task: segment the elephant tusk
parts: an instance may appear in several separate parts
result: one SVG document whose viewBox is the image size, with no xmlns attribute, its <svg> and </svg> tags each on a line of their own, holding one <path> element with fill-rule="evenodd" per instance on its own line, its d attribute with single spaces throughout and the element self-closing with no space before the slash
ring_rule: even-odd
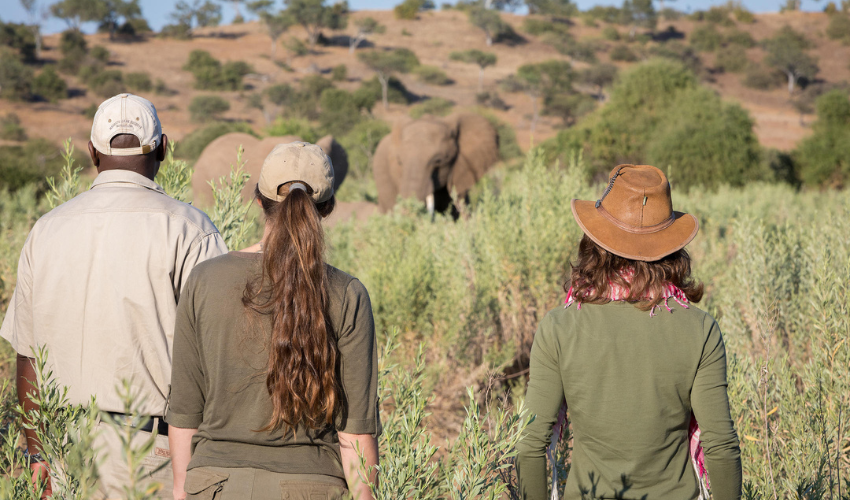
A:
<svg viewBox="0 0 850 500">
<path fill-rule="evenodd" d="M 435 211 L 435 201 L 433 193 L 426 196 L 426 207 L 429 214 L 429 215 L 433 216 Z"/>
</svg>

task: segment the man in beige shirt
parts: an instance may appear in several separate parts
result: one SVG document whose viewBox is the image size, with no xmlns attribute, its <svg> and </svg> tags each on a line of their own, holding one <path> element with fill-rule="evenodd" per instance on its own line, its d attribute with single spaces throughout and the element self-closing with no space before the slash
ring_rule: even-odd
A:
<svg viewBox="0 0 850 500">
<path fill-rule="evenodd" d="M 160 498 L 171 498 L 171 467 L 154 470 L 168 461 L 167 425 L 160 421 L 165 412 L 171 374 L 171 352 L 177 302 L 182 287 L 195 264 L 228 252 L 222 238 L 208 217 L 198 209 L 168 197 L 153 180 L 165 155 L 167 141 L 152 103 L 132 94 L 121 94 L 102 103 L 94 117 L 89 152 L 99 174 L 90 189 L 38 219 L 21 251 L 16 288 L 0 331 L 18 353 L 18 394 L 26 409 L 35 407 L 27 394 L 35 389 L 34 359 L 39 346 L 47 347 L 48 364 L 59 384 L 67 387 L 70 404 L 87 405 L 93 395 L 100 410 L 122 420 L 125 408 L 117 388 L 128 379 L 142 414 L 155 417 L 137 436 L 141 444 L 155 428 L 161 432 L 145 464 L 151 481 L 161 482 Z M 106 457 L 100 469 L 100 494 L 105 498 L 120 498 L 129 477 L 116 433 L 101 423 L 97 447 Z M 26 432 L 32 468 L 44 472 L 39 443 L 31 431 Z"/>
</svg>

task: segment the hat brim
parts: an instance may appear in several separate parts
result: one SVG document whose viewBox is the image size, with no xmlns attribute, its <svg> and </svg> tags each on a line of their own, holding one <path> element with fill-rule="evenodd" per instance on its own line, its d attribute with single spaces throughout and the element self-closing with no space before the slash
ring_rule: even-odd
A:
<svg viewBox="0 0 850 500">
<path fill-rule="evenodd" d="M 694 239 L 699 229 L 699 224 L 696 218 L 692 215 L 680 212 L 673 212 L 675 219 L 671 225 L 657 232 L 640 234 L 632 233 L 618 227 L 606 218 L 596 209 L 594 201 L 572 199 L 571 206 L 574 217 L 584 233 L 603 248 L 614 254 L 631 260 L 648 261 L 656 261 L 681 249 Z"/>
</svg>

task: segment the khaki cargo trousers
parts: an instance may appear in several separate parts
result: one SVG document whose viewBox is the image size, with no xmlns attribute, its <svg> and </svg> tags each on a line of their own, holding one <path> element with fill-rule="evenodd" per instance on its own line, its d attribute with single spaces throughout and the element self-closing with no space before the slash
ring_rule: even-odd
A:
<svg viewBox="0 0 850 500">
<path fill-rule="evenodd" d="M 103 460 L 98 468 L 99 479 L 98 490 L 94 496 L 94 500 L 117 500 L 125 498 L 124 487 L 129 485 L 130 479 L 129 470 L 123 455 L 122 443 L 119 436 L 109 424 L 102 421 L 98 423 L 95 447 L 99 455 L 97 460 Z M 145 472 L 145 477 L 138 488 L 143 490 L 155 483 L 160 486 L 155 497 L 164 500 L 173 500 L 173 479 L 168 438 L 158 434 L 155 439 L 155 445 L 148 455 L 143 459 L 142 466 Z M 133 438 L 132 448 L 140 448 L 151 436 L 150 432 L 139 431 Z"/>
<path fill-rule="evenodd" d="M 286 474 L 251 468 L 198 467 L 188 470 L 184 488 L 187 493 L 187 500 L 339 500 L 347 497 L 347 486 L 345 481 L 336 477 L 317 474 Z"/>
</svg>

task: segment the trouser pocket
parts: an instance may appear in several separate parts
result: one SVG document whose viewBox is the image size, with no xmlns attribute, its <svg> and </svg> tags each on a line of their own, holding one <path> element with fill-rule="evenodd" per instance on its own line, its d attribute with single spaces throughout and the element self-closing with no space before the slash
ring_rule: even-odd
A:
<svg viewBox="0 0 850 500">
<path fill-rule="evenodd" d="M 342 500 L 347 492 L 346 488 L 330 484 L 302 481 L 285 480 L 280 482 L 282 500 Z"/>
<path fill-rule="evenodd" d="M 222 474 L 213 472 L 201 467 L 188 470 L 184 488 L 187 494 L 187 499 L 200 500 L 213 500 L 220 497 L 219 494 L 223 488 L 224 484 L 229 478 L 229 474 Z"/>
</svg>

